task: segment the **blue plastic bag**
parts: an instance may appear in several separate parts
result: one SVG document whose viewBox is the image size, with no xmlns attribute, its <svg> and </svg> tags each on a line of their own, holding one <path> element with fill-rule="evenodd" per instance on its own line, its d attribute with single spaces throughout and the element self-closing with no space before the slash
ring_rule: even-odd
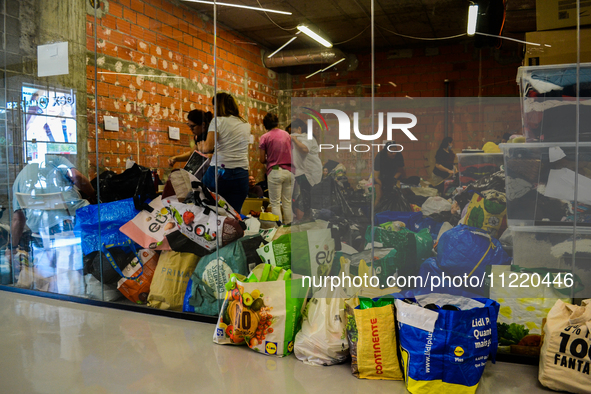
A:
<svg viewBox="0 0 591 394">
<path fill-rule="evenodd" d="M 461 275 L 466 274 L 481 277 L 485 272 L 487 265 L 506 265 L 511 264 L 511 259 L 503 249 L 499 241 L 491 236 L 484 230 L 464 225 L 459 225 L 442 234 L 437 247 L 437 266 L 448 275 Z"/>
<path fill-rule="evenodd" d="M 488 359 L 495 361 L 498 343 L 496 324 L 500 305 L 495 301 L 485 298 L 473 299 L 445 294 L 430 294 L 403 299 L 401 295 L 397 296 L 396 304 L 400 343 L 401 360 L 405 374 L 405 383 L 408 391 L 413 394 L 442 393 L 465 393 L 470 394 L 475 392 Z M 430 303 L 432 309 L 423 308 Z M 446 310 L 455 308 L 458 310 Z"/>
<path fill-rule="evenodd" d="M 135 209 L 133 198 L 107 203 L 100 203 L 100 228 L 101 230 L 99 238 L 99 205 L 90 205 L 80 208 L 76 212 L 76 218 L 75 231 L 80 233 L 82 251 L 85 256 L 92 252 L 102 250 L 102 245 L 113 245 L 126 243 L 129 239 L 126 235 L 120 232 L 119 228 L 132 219 L 140 212 Z"/>
</svg>

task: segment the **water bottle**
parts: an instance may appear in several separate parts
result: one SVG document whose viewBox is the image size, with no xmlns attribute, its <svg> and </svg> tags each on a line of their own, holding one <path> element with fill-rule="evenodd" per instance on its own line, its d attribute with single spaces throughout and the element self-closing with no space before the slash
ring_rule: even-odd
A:
<svg viewBox="0 0 591 394">
<path fill-rule="evenodd" d="M 225 171 L 225 165 L 223 164 L 222 163 L 219 169 L 218 167 L 218 178 L 223 178 Z"/>
</svg>

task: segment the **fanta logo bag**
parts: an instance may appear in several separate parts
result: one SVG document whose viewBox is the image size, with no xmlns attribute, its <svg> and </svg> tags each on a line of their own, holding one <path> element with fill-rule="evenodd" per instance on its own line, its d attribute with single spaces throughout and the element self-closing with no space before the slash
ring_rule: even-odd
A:
<svg viewBox="0 0 591 394">
<path fill-rule="evenodd" d="M 240 280 L 243 276 L 232 274 L 232 280 L 225 285 L 227 290 L 213 338 L 214 342 L 220 344 L 230 344 L 247 345 L 253 350 L 262 354 L 283 357 L 293 352 L 295 336 L 301 325 L 302 313 L 308 291 L 301 279 L 293 279 L 290 270 L 286 271 L 278 267 L 273 267 L 269 264 L 261 264 L 254 269 L 247 279 Z"/>
<path fill-rule="evenodd" d="M 401 360 L 404 370 L 406 388 L 413 394 L 447 393 L 454 394 L 475 393 L 486 364 L 490 357 L 494 363 L 497 347 L 497 318 L 500 304 L 492 300 L 484 298 L 473 299 L 445 294 L 428 294 L 414 298 L 396 299 L 396 306 L 400 340 Z"/>
<path fill-rule="evenodd" d="M 544 328 L 543 342 L 540 354 L 539 373 L 539 380 L 541 384 L 553 390 L 560 391 L 566 391 L 574 393 L 589 393 L 591 389 L 591 298 L 583 301 L 581 306 L 574 305 L 558 300 L 548 314 Z"/>
<path fill-rule="evenodd" d="M 346 315 L 347 321 L 346 326 L 350 352 L 352 359 L 351 366 L 352 374 L 358 378 L 367 379 L 403 380 L 403 374 L 398 355 L 394 304 L 394 299 L 390 297 L 378 299 L 361 304 L 354 308 L 347 302 L 346 307 Z"/>
</svg>

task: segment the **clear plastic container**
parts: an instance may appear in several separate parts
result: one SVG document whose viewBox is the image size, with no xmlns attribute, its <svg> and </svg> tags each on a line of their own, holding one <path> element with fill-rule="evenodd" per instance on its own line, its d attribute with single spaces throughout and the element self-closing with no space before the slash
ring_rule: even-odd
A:
<svg viewBox="0 0 591 394">
<path fill-rule="evenodd" d="M 578 298 L 588 298 L 591 294 L 591 228 L 576 227 L 576 237 L 574 236 L 573 227 L 537 226 L 519 226 L 511 228 L 513 235 L 513 264 L 528 268 L 541 268 L 558 269 L 576 274 L 581 280 L 585 288 L 574 295 Z M 573 271 L 573 239 L 575 247 L 574 253 L 575 259 Z"/>
<path fill-rule="evenodd" d="M 534 66 L 520 67 L 517 74 L 516 81 L 520 86 L 522 121 L 523 129 L 527 142 L 575 142 L 576 131 L 576 106 L 577 64 L 562 64 L 557 65 Z M 591 63 L 582 63 L 579 68 L 580 104 L 579 113 L 581 126 L 579 136 L 579 141 L 591 141 L 591 129 L 582 126 L 591 124 Z"/>
<path fill-rule="evenodd" d="M 575 161 L 577 150 L 575 143 L 519 143 L 499 145 L 504 155 L 506 182 L 507 212 L 508 226 L 525 226 L 558 224 L 563 225 L 573 221 L 572 208 L 574 197 Z M 579 206 L 578 221 L 591 220 L 591 143 L 580 143 L 578 148 L 579 158 L 578 174 L 579 184 L 578 200 Z"/>
<path fill-rule="evenodd" d="M 459 180 L 461 186 L 465 186 L 469 183 L 496 172 L 500 170 L 500 168 L 504 163 L 504 155 L 501 153 L 457 153 L 458 162 Z"/>
</svg>

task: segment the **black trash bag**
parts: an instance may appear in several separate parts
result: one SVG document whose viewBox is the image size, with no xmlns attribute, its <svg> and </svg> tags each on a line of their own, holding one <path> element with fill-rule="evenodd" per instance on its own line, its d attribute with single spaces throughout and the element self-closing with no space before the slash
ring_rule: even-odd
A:
<svg viewBox="0 0 591 394">
<path fill-rule="evenodd" d="M 409 188 L 403 188 L 405 189 L 401 189 L 401 191 L 404 197 L 405 197 L 409 204 L 414 204 L 420 207 L 424 204 L 424 203 L 429 197 L 417 195 Z"/>
<path fill-rule="evenodd" d="M 93 258 L 90 272 L 97 280 L 101 281 L 101 269 L 99 256 L 102 255 L 102 278 L 104 284 L 115 284 L 121 277 L 110 264 L 104 253 L 94 252 L 88 255 L 95 253 Z M 128 252 L 116 247 L 108 249 L 118 267 L 122 270 L 137 256 L 132 252 Z"/>
<path fill-rule="evenodd" d="M 311 208 L 317 210 L 328 209 L 335 215 L 349 217 L 356 215 L 347 200 L 347 198 L 343 188 L 336 180 L 331 177 L 327 177 L 319 183 L 313 186 L 311 192 Z"/>
<path fill-rule="evenodd" d="M 440 223 L 446 222 L 450 223 L 453 227 L 457 226 L 458 223 L 461 218 L 460 217 L 459 213 L 453 214 L 449 211 L 443 211 L 441 212 L 432 214 L 428 216 L 437 222 Z"/>
<path fill-rule="evenodd" d="M 463 191 L 454 197 L 454 200 L 460 205 L 460 213 L 464 209 L 466 205 L 470 203 L 474 192 L 479 193 L 488 190 L 495 190 L 502 193 L 505 193 L 505 175 L 504 171 L 499 171 L 495 173 L 484 177 L 476 181 L 469 183 Z"/>
<path fill-rule="evenodd" d="M 375 208 L 374 213 L 389 211 L 402 212 L 408 212 L 412 211 L 410 204 L 404 196 L 399 188 L 394 188 L 388 192 L 383 194 L 380 202 Z"/>
<path fill-rule="evenodd" d="M 364 235 L 364 231 L 371 223 L 369 219 L 364 216 L 358 216 L 347 219 L 342 217 L 334 217 L 329 220 L 328 228 L 332 230 L 332 234 L 335 242 L 339 244 L 338 250 L 340 250 L 340 242 L 344 243 L 352 247 L 357 250 L 362 250 L 365 244 Z"/>
<path fill-rule="evenodd" d="M 122 200 L 129 198 L 133 198 L 136 205 L 136 209 L 140 210 L 144 208 L 143 203 L 148 199 L 152 199 L 156 197 L 156 190 L 150 169 L 134 164 L 131 168 L 127 169 L 122 174 L 116 174 L 111 171 L 106 171 L 100 174 L 98 178 L 98 188 L 97 185 L 97 178 L 92 180 L 92 184 L 95 190 L 100 190 L 100 201 L 104 203 Z"/>
</svg>

